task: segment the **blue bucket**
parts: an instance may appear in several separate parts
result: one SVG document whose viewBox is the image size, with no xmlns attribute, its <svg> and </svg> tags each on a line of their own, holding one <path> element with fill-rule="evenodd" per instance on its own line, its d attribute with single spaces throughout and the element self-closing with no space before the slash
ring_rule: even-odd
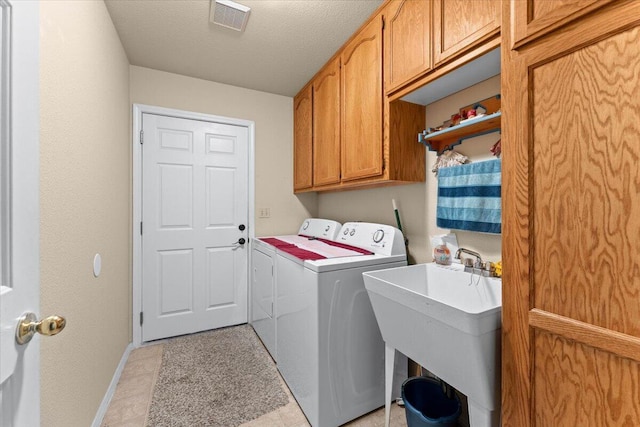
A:
<svg viewBox="0 0 640 427">
<path fill-rule="evenodd" d="M 454 399 L 449 399 L 443 391 L 440 382 L 430 378 L 422 377 L 414 377 L 406 380 L 402 386 L 402 397 L 404 401 L 407 423 L 408 427 L 425 427 L 429 426 L 448 427 L 455 427 L 461 412 L 461 402 L 456 394 Z"/>
</svg>

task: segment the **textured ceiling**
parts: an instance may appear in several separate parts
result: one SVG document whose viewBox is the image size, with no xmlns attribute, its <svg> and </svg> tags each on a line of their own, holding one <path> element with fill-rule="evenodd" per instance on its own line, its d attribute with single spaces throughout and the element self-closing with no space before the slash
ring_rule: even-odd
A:
<svg viewBox="0 0 640 427">
<path fill-rule="evenodd" d="M 383 0 L 237 0 L 252 9 L 245 31 L 241 33 L 209 22 L 210 0 L 104 0 L 131 64 L 242 87 L 288 96 L 294 96 L 305 84 L 372 13 Z"/>
</svg>

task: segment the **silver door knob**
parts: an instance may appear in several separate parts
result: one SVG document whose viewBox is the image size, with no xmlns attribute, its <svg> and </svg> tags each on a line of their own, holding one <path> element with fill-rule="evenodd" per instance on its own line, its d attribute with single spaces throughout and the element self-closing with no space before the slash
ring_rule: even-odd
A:
<svg viewBox="0 0 640 427">
<path fill-rule="evenodd" d="M 49 336 L 56 335 L 64 329 L 66 325 L 66 319 L 60 316 L 54 315 L 38 321 L 34 313 L 29 312 L 25 314 L 19 319 L 16 331 L 16 342 L 21 345 L 28 343 L 32 338 L 36 332 L 42 335 Z"/>
</svg>

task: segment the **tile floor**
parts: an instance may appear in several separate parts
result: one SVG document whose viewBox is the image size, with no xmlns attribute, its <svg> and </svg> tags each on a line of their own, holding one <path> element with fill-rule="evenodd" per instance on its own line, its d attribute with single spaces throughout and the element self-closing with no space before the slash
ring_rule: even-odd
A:
<svg viewBox="0 0 640 427">
<path fill-rule="evenodd" d="M 102 427 L 144 427 L 161 362 L 164 343 L 141 347 L 132 351 L 128 359 L 107 412 L 103 420 Z M 288 404 L 270 413 L 244 424 L 243 427 L 301 427 L 309 425 L 303 413 L 280 376 L 283 387 L 289 398 Z M 351 427 L 384 427 L 384 407 L 351 422 L 345 425 Z M 391 427 L 406 427 L 404 408 L 392 404 Z"/>
</svg>

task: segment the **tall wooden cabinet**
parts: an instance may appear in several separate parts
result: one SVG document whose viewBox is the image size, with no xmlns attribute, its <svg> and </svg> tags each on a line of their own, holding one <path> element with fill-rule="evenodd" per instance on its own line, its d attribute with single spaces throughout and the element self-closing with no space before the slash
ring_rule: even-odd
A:
<svg viewBox="0 0 640 427">
<path fill-rule="evenodd" d="M 312 188 L 313 184 L 313 140 L 312 115 L 313 111 L 312 90 L 312 85 L 307 85 L 294 99 L 294 145 L 293 149 L 294 165 L 294 191 L 300 191 Z"/>
<path fill-rule="evenodd" d="M 341 96 L 340 58 L 336 58 L 326 66 L 313 81 L 313 161 L 314 167 L 313 180 L 314 186 L 319 186 L 339 183 L 341 178 L 340 160 L 341 156 L 340 120 L 341 104 Z"/>
<path fill-rule="evenodd" d="M 383 157 L 382 122 L 383 118 L 382 45 L 382 15 L 375 18 L 357 34 L 343 50 L 341 55 L 342 69 L 342 113 L 341 117 L 342 135 L 342 180 L 346 181 L 380 175 L 383 170 Z"/>
<path fill-rule="evenodd" d="M 502 426 L 640 426 L 640 250 L 640 119 L 640 1 L 600 2 L 596 10 L 590 1 L 565 2 L 566 8 L 556 8 L 552 22 L 545 31 L 535 33 L 519 29 L 522 17 L 539 8 L 554 7 L 544 0 L 513 0 L 503 5 L 503 66 L 502 75 L 503 231 L 503 340 L 502 371 L 503 385 Z M 591 9 L 589 14 L 580 13 L 580 4 Z"/>
</svg>

